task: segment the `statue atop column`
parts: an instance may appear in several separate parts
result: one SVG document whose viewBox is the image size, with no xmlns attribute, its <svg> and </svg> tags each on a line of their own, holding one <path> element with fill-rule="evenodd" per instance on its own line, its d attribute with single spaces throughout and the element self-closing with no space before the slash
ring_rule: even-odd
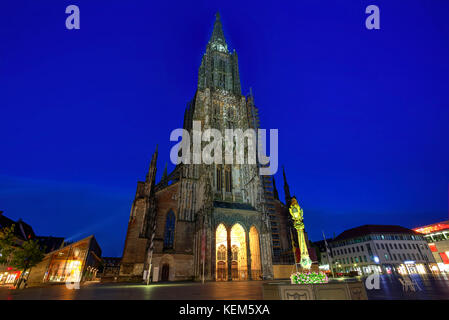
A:
<svg viewBox="0 0 449 320">
<path fill-rule="evenodd" d="M 312 262 L 309 256 L 306 242 L 304 233 L 303 210 L 299 205 L 294 195 L 291 199 L 291 204 L 289 208 L 289 211 L 292 217 L 294 224 L 295 229 L 297 230 L 298 236 L 298 245 L 301 253 L 300 264 L 303 269 L 311 269 Z"/>
</svg>

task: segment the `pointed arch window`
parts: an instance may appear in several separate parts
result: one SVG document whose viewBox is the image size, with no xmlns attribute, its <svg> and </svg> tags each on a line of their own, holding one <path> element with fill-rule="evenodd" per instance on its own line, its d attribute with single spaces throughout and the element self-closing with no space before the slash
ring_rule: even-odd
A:
<svg viewBox="0 0 449 320">
<path fill-rule="evenodd" d="M 173 249 L 174 245 L 175 222 L 176 218 L 174 212 L 170 210 L 167 215 L 166 219 L 164 235 L 164 249 Z"/>
<path fill-rule="evenodd" d="M 222 171 L 221 167 L 217 167 L 216 174 L 216 187 L 217 191 L 221 191 L 222 189 Z"/>
</svg>

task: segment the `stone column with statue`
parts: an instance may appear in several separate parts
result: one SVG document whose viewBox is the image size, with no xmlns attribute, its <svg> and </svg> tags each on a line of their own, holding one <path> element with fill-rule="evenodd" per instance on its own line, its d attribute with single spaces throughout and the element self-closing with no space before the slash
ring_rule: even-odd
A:
<svg viewBox="0 0 449 320">
<path fill-rule="evenodd" d="M 312 266 L 312 262 L 309 256 L 308 251 L 307 245 L 304 232 L 303 209 L 299 205 L 295 197 L 292 197 L 291 204 L 289 209 L 291 216 L 293 220 L 293 227 L 297 230 L 298 238 L 298 245 L 301 253 L 300 260 L 300 264 L 303 269 L 310 270 L 311 266 Z"/>
</svg>

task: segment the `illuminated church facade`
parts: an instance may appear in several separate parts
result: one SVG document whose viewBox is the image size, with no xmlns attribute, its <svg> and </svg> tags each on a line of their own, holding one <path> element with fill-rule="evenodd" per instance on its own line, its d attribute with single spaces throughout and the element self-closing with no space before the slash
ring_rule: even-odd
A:
<svg viewBox="0 0 449 320">
<path fill-rule="evenodd" d="M 279 232 L 273 237 L 273 230 L 280 228 L 276 218 L 275 207 L 285 212 L 285 206 L 278 200 L 274 206 L 273 183 L 270 176 L 260 176 L 259 171 L 260 164 L 180 164 L 169 174 L 166 167 L 160 182 L 156 183 L 156 168 L 158 153 L 157 148 L 153 155 L 145 181 L 139 181 L 131 210 L 120 271 L 120 281 L 133 281 L 145 278 L 151 268 L 151 275 L 157 272 L 157 278 L 161 281 L 200 280 L 204 276 L 206 280 L 224 281 L 273 279 L 273 260 L 281 249 L 274 248 L 279 244 L 279 248 L 290 245 L 289 232 Z M 245 96 L 241 94 L 237 52 L 229 52 L 218 13 L 217 14 L 213 30 L 199 69 L 197 90 L 194 97 L 185 110 L 183 128 L 192 133 L 193 121 L 201 121 L 202 129 L 214 128 L 220 130 L 223 136 L 226 128 L 238 128 L 244 131 L 249 128 L 257 129 L 259 125 L 258 113 L 252 94 Z"/>
</svg>

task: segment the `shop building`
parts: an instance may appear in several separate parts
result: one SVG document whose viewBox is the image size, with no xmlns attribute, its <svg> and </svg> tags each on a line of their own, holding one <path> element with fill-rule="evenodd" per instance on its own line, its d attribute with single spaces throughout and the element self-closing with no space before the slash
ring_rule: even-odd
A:
<svg viewBox="0 0 449 320">
<path fill-rule="evenodd" d="M 40 263 L 31 269 L 27 282 L 29 286 L 38 285 L 44 283 L 84 282 L 97 279 L 97 273 L 101 265 L 101 249 L 93 235 L 74 243 L 68 245 L 60 249 L 48 253 Z"/>
<path fill-rule="evenodd" d="M 36 236 L 33 240 L 37 241 L 42 251 L 46 254 L 64 247 L 66 245 L 65 240 L 63 237 L 43 236 Z"/>
<path fill-rule="evenodd" d="M 435 270 L 436 263 L 431 251 L 426 240 L 422 234 L 400 226 L 386 225 L 365 225 L 344 231 L 330 243 L 334 271 L 348 273 L 355 270 L 360 275 L 366 275 L 374 272 L 386 274 L 396 273 L 403 274 L 420 274 L 429 273 Z"/>
<path fill-rule="evenodd" d="M 423 235 L 424 239 L 426 240 L 435 260 L 437 264 L 437 269 L 434 265 L 433 271 L 437 270 L 445 273 L 449 273 L 449 220 L 413 229 L 415 231 Z"/>
<path fill-rule="evenodd" d="M 118 279 L 120 270 L 121 258 L 122 257 L 103 257 L 102 260 L 103 262 L 101 276 L 101 282 L 116 282 Z"/>
<path fill-rule="evenodd" d="M 331 256 L 329 255 L 330 251 L 329 249 L 328 251 L 329 244 L 333 241 L 331 240 L 333 239 L 329 238 L 325 240 L 327 241 L 322 240 L 313 242 L 312 246 L 314 247 L 316 252 L 317 260 L 319 266 L 319 270 L 327 273 L 330 274 L 332 270 L 331 266 L 333 261 Z M 326 242 L 327 242 L 328 246 L 326 246 Z"/>
</svg>

